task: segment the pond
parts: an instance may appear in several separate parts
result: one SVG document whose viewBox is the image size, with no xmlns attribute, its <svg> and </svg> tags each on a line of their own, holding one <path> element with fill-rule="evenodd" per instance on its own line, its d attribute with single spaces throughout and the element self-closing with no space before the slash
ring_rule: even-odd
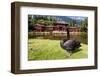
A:
<svg viewBox="0 0 100 76">
<path fill-rule="evenodd" d="M 67 33 L 65 32 L 29 32 L 28 34 L 28 38 L 32 39 L 30 38 L 39 39 L 47 39 L 56 40 L 60 40 L 64 38 L 67 38 Z M 70 39 L 73 39 L 78 40 L 83 43 L 86 44 L 87 44 L 88 40 L 88 36 L 86 32 L 71 32 L 70 35 Z"/>
</svg>

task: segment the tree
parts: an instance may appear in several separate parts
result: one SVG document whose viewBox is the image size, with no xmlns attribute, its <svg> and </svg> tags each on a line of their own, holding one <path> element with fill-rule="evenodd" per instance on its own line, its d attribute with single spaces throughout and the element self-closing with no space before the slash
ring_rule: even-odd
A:
<svg viewBox="0 0 100 76">
<path fill-rule="evenodd" d="M 69 24 L 70 27 L 74 26 L 73 21 L 70 21 Z"/>
<path fill-rule="evenodd" d="M 81 31 L 83 32 L 87 32 L 88 30 L 88 19 L 86 17 L 85 19 L 81 21 Z"/>
<path fill-rule="evenodd" d="M 28 15 L 28 31 L 32 31 L 33 29 L 32 17 L 32 15 Z"/>
<path fill-rule="evenodd" d="M 41 24 L 45 24 L 47 26 L 54 25 L 52 24 L 56 21 L 50 16 L 34 16 L 33 23 L 34 24 L 38 24 L 36 23 Z"/>
</svg>

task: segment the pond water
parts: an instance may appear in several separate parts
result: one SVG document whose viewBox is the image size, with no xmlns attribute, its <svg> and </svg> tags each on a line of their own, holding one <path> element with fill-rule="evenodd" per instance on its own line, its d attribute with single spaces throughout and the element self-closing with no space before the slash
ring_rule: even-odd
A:
<svg viewBox="0 0 100 76">
<path fill-rule="evenodd" d="M 29 39 L 30 38 L 39 39 L 47 39 L 56 40 L 60 40 L 64 38 L 67 38 L 67 33 L 66 32 L 60 33 L 52 33 L 48 32 L 50 33 L 46 32 L 48 33 L 42 33 L 44 32 L 38 33 L 39 32 L 35 33 L 37 32 L 32 32 L 28 34 Z M 88 40 L 88 37 L 86 32 L 82 32 L 78 33 L 70 33 L 70 39 L 74 39 L 79 41 L 85 44 L 87 44 Z"/>
</svg>

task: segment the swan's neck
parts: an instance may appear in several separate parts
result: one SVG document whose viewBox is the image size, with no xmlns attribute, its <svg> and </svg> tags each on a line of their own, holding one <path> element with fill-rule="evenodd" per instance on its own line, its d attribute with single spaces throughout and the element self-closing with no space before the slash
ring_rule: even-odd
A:
<svg viewBox="0 0 100 76">
<path fill-rule="evenodd" d="M 70 38 L 70 34 L 69 29 L 68 27 L 66 31 L 67 31 L 67 40 L 71 39 Z"/>
<path fill-rule="evenodd" d="M 66 41 L 70 39 L 70 37 L 69 28 L 66 29 L 67 33 L 67 38 L 65 38 L 61 40 L 60 44 L 63 48 L 63 45 Z"/>
</svg>

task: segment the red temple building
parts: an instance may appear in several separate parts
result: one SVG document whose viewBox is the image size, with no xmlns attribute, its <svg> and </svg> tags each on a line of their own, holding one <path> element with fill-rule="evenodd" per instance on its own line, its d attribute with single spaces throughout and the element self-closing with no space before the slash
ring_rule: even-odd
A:
<svg viewBox="0 0 100 76">
<path fill-rule="evenodd" d="M 66 31 L 67 28 L 69 28 L 69 31 L 72 32 L 79 32 L 80 30 L 80 28 L 78 27 L 66 27 L 70 24 L 64 23 L 55 23 L 52 25 L 47 26 L 44 24 L 37 24 L 33 27 L 36 28 L 33 30 L 39 32 L 43 32 L 48 31 L 46 32 L 55 31 Z"/>
</svg>

